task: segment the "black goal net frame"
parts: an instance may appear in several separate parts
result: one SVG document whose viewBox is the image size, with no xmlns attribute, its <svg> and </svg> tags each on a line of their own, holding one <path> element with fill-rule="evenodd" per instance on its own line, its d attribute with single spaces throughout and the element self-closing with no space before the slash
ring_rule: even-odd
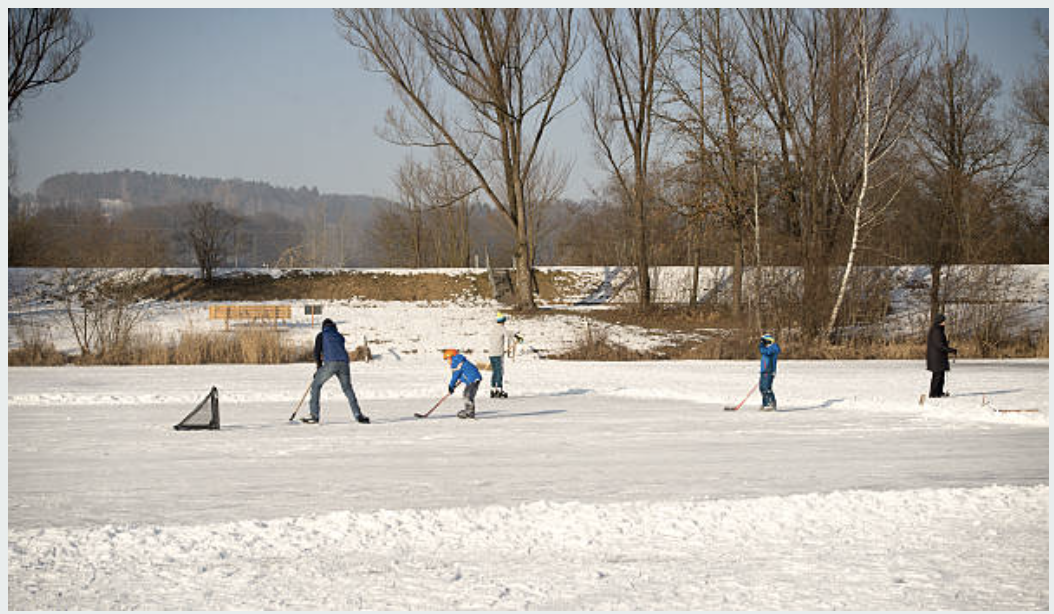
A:
<svg viewBox="0 0 1054 614">
<path fill-rule="evenodd" d="M 218 392 L 216 387 L 212 387 L 207 396 L 179 423 L 172 427 L 176 430 L 220 430 L 220 424 Z"/>
</svg>

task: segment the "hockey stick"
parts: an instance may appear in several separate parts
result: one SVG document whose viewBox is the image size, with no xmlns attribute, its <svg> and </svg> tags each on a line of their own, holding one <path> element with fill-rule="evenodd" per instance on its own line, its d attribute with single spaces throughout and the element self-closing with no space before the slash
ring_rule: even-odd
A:
<svg viewBox="0 0 1054 614">
<path fill-rule="evenodd" d="M 734 407 L 730 407 L 728 406 L 724 407 L 724 411 L 736 411 L 740 409 L 754 392 L 758 388 L 758 384 L 755 384 L 750 391 L 739 404 Z"/>
<path fill-rule="evenodd" d="M 423 414 L 419 413 L 415 413 L 414 416 L 418 418 L 426 418 L 438 408 L 453 392 L 449 392 L 441 398 L 430 410 Z"/>
<path fill-rule="evenodd" d="M 1001 409 L 994 407 L 989 399 L 984 394 L 982 397 L 982 407 L 986 407 L 993 412 L 998 413 L 1040 413 L 1040 409 Z"/>
<path fill-rule="evenodd" d="M 297 405 L 292 415 L 290 416 L 289 421 L 293 421 L 295 418 L 307 395 L 310 390 L 313 379 L 312 379 L 300 400 Z"/>
</svg>

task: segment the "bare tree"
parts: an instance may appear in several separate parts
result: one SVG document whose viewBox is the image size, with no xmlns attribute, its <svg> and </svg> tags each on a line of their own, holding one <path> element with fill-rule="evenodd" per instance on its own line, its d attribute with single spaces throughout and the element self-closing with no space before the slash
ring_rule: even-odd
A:
<svg viewBox="0 0 1054 614">
<path fill-rule="evenodd" d="M 399 96 L 403 113 L 388 112 L 386 139 L 402 145 L 447 149 L 468 169 L 484 194 L 503 215 L 516 235 L 516 302 L 520 308 L 533 308 L 529 238 L 530 221 L 525 186 L 542 152 L 545 137 L 555 118 L 565 109 L 559 99 L 568 73 L 579 57 L 571 10 L 509 9 L 444 9 L 428 10 L 338 9 L 333 13 L 346 41 L 362 51 L 367 67 L 385 75 Z"/>
<path fill-rule="evenodd" d="M 788 226 L 797 237 L 803 274 L 800 320 L 806 335 L 822 336 L 833 302 L 830 269 L 850 218 L 846 203 L 856 194 L 863 178 L 855 152 L 860 141 L 861 117 L 858 107 L 859 70 L 854 36 L 855 15 L 848 9 L 753 9 L 739 12 L 757 70 L 745 76 L 755 101 L 760 102 L 774 134 L 779 172 L 780 195 L 788 214 Z M 894 146 L 894 131 L 872 134 L 870 148 L 877 153 Z M 891 10 L 875 13 L 878 21 L 893 22 Z"/>
<path fill-rule="evenodd" d="M 1049 204 L 1049 31 L 1037 20 L 1034 26 L 1035 33 L 1042 42 L 1044 47 L 1043 53 L 1037 55 L 1028 73 L 1018 78 L 1013 89 L 1016 120 L 1025 126 L 1028 134 L 1028 146 L 1036 155 L 1033 167 L 1032 184 L 1036 192 L 1040 194 L 1038 200 Z"/>
<path fill-rule="evenodd" d="M 613 173 L 617 183 L 635 212 L 636 258 L 639 306 L 645 310 L 651 303 L 648 227 L 648 204 L 654 198 L 650 168 L 661 84 L 659 77 L 662 62 L 676 29 L 663 9 L 590 9 L 590 19 L 598 55 L 596 76 L 584 93 L 590 126 L 601 155 Z"/>
<path fill-rule="evenodd" d="M 425 244 L 425 226 L 424 213 L 427 206 L 425 191 L 425 186 L 427 179 L 427 169 L 420 164 L 411 159 L 407 159 L 399 167 L 395 181 L 400 203 L 399 208 L 403 217 L 409 248 L 412 254 L 412 268 L 421 268 L 425 262 L 424 248 Z"/>
<path fill-rule="evenodd" d="M 471 199 L 478 189 L 471 176 L 455 157 L 443 150 L 439 150 L 431 170 L 430 178 L 427 185 L 433 222 L 436 230 L 432 235 L 438 239 L 434 248 L 437 263 L 441 266 L 460 267 L 470 267 L 471 247 L 470 225 L 472 214 L 472 206 Z"/>
<path fill-rule="evenodd" d="M 146 278 L 146 270 L 118 271 L 99 269 L 64 269 L 52 280 L 42 283 L 40 297 L 44 301 L 57 303 L 83 355 L 101 357 L 114 357 L 126 349 L 136 327 L 146 313 L 136 305 L 141 301 L 136 291 Z"/>
<path fill-rule="evenodd" d="M 1045 149 L 1049 134 L 1049 31 L 1044 30 L 1042 24 L 1037 21 L 1034 26 L 1037 35 L 1043 43 L 1046 52 L 1037 57 L 1029 74 L 1018 79 L 1014 89 L 1014 101 L 1021 120 L 1031 128 L 1034 145 Z"/>
<path fill-rule="evenodd" d="M 710 208 L 716 210 L 735 238 L 733 249 L 733 313 L 739 315 L 743 301 L 743 274 L 747 235 L 750 225 L 750 151 L 743 141 L 754 122 L 759 108 L 751 99 L 742 75 L 750 71 L 749 60 L 742 48 L 742 28 L 731 12 L 720 9 L 689 9 L 678 12 L 680 27 L 673 54 L 677 64 L 666 80 L 674 102 L 670 117 L 676 134 L 689 143 L 688 156 L 699 169 L 699 179 L 709 177 L 716 196 Z M 705 210 L 704 201 L 696 205 Z"/>
<path fill-rule="evenodd" d="M 529 245 L 532 266 L 539 265 L 538 246 L 557 229 L 561 221 L 554 218 L 553 211 L 555 206 L 566 187 L 571 171 L 570 165 L 559 161 L 555 156 L 549 155 L 540 158 L 525 186 L 530 220 L 529 231 Z M 536 284 L 532 276 L 532 283 Z"/>
<path fill-rule="evenodd" d="M 869 191 L 873 177 L 873 170 L 896 146 L 908 128 L 908 107 L 918 87 L 920 74 L 921 47 L 912 41 L 901 42 L 895 38 L 895 30 L 890 11 L 854 9 L 857 20 L 852 34 L 856 38 L 857 82 L 855 106 L 860 114 L 859 180 L 855 186 L 855 199 L 852 208 L 851 238 L 846 262 L 824 337 L 832 339 L 860 247 L 863 242 L 863 233 L 878 221 L 888 202 L 878 204 L 871 202 Z M 895 169 L 893 175 L 903 175 L 902 169 Z"/>
<path fill-rule="evenodd" d="M 188 205 L 188 218 L 184 238 L 192 250 L 204 280 L 211 281 L 215 270 L 225 259 L 239 221 L 237 217 L 220 209 L 213 202 L 193 202 Z"/>
<path fill-rule="evenodd" d="M 947 23 L 943 35 L 936 39 L 936 60 L 923 78 L 917 111 L 915 135 L 916 149 L 925 165 L 923 183 L 933 208 L 918 223 L 926 245 L 926 256 L 931 272 L 930 307 L 932 316 L 942 309 L 941 277 L 943 267 L 953 262 L 972 259 L 992 237 L 988 225 L 983 222 L 991 205 L 1010 187 L 1014 178 L 1031 161 L 1030 157 L 1015 156 L 1013 150 L 1015 135 L 1010 126 L 997 120 L 996 107 L 1001 87 L 1000 79 L 967 50 L 968 31 L 953 33 Z"/>
<path fill-rule="evenodd" d="M 9 45 L 8 49 L 9 67 L 9 121 L 20 116 L 23 101 L 39 93 L 45 86 L 60 83 L 71 77 L 78 70 L 81 50 L 92 37 L 92 28 L 86 23 L 80 23 L 74 17 L 71 8 L 9 8 Z"/>
</svg>

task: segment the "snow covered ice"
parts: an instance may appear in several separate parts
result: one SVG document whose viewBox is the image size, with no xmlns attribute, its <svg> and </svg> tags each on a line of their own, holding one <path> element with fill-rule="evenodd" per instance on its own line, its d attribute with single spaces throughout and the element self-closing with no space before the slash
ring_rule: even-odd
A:
<svg viewBox="0 0 1054 614">
<path fill-rule="evenodd" d="M 287 422 L 314 365 L 251 366 L 10 368 L 8 374 L 8 606 L 12 609 L 492 609 L 876 609 L 1045 609 L 1049 608 L 1048 360 L 958 361 L 950 375 L 951 398 L 917 404 L 929 380 L 920 361 L 781 361 L 775 388 L 781 412 L 757 412 L 757 396 L 736 413 L 721 409 L 740 400 L 757 379 L 754 361 L 559 362 L 527 355 L 507 365 L 508 400 L 479 399 L 477 421 L 456 420 L 461 398 L 453 395 L 427 420 L 414 419 L 444 394 L 448 370 L 434 352 L 390 356 L 380 351 L 381 360 L 352 364 L 353 384 L 371 425 L 355 425 L 335 383 L 323 389 L 321 426 Z M 215 385 L 219 388 L 222 430 L 186 433 L 171 429 Z M 1037 409 L 1034 413 L 996 413 L 993 409 Z"/>
<path fill-rule="evenodd" d="M 1049 360 L 957 361 L 949 375 L 950 398 L 917 402 L 930 383 L 922 361 L 809 361 L 782 358 L 775 384 L 780 412 L 759 412 L 756 394 L 739 412 L 728 412 L 757 381 L 757 361 L 564 362 L 539 358 L 573 346 L 592 303 L 509 323 L 527 339 L 516 360 L 506 364 L 507 401 L 488 399 L 486 374 L 475 422 L 453 418 L 462 401 L 454 394 L 428 419 L 414 419 L 445 394 L 449 371 L 436 350 L 454 346 L 481 362 L 494 302 L 467 297 L 448 302 L 318 301 L 354 347 L 366 337 L 376 360 L 350 366 L 357 397 L 374 424 L 356 425 L 335 381 L 323 388 L 321 426 L 287 421 L 315 365 L 9 368 L 8 373 L 8 606 L 12 609 L 290 609 L 805 610 L 1049 609 Z M 58 350 L 74 351 L 76 343 L 48 307 L 23 298 L 36 270 L 10 269 L 9 323 L 47 328 Z M 146 305 L 149 328 L 164 339 L 186 330 L 222 330 L 204 302 L 158 302 Z M 1020 310 L 1040 325 L 1049 319 L 1047 266 L 1024 268 Z M 220 390 L 221 431 L 177 432 L 172 429 L 214 386 Z M 656 349 L 679 338 L 627 325 L 603 325 L 611 341 L 639 350 Z M 297 306 L 285 337 L 307 348 L 317 331 Z M 888 325 L 915 328 L 926 308 L 907 299 Z"/>
</svg>

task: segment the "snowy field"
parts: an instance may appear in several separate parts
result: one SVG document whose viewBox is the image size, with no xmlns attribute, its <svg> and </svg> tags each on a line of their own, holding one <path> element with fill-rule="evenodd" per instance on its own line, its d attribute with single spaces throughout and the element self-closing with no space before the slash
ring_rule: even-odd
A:
<svg viewBox="0 0 1054 614">
<path fill-rule="evenodd" d="M 287 422 L 308 381 L 314 365 L 259 366 L 10 368 L 8 372 L 8 608 L 22 610 L 399 609 L 650 609 L 1049 610 L 1049 364 L 1047 360 L 956 362 L 949 377 L 950 398 L 917 404 L 929 381 L 921 361 L 782 361 L 775 386 L 781 412 L 758 412 L 756 396 L 740 412 L 727 412 L 756 382 L 755 362 L 574 363 L 540 360 L 531 351 L 507 366 L 508 401 L 480 398 L 476 422 L 453 418 L 461 399 L 451 398 L 426 420 L 413 418 L 445 394 L 447 371 L 434 349 L 476 333 L 467 320 L 409 324 L 421 313 L 371 313 L 361 308 L 342 323 L 352 342 L 364 321 L 421 327 L 373 362 L 352 364 L 353 382 L 371 425 L 355 425 L 334 381 L 326 385 L 320 426 Z M 222 431 L 180 433 L 171 429 L 214 385 L 219 388 Z M 572 329 L 527 336 L 553 344 Z M 492 309 L 479 305 L 466 318 L 484 318 Z M 421 351 L 406 344 L 417 335 Z"/>
<path fill-rule="evenodd" d="M 286 300 L 265 302 L 291 306 L 293 317 L 281 327 L 290 341 L 310 348 L 322 318 L 304 315 L 306 304 L 322 306 L 322 316 L 335 320 L 353 347 L 367 341 L 375 358 L 394 361 L 434 354 L 442 348 L 457 347 L 477 360 L 486 349 L 488 326 L 499 306 L 495 301 L 470 294 L 448 301 L 393 302 L 351 297 L 341 300 Z M 523 334 L 527 353 L 536 356 L 563 352 L 573 347 L 586 328 L 588 310 L 606 309 L 623 301 L 632 301 L 633 269 L 621 267 L 542 267 L 574 279 L 578 290 L 545 307 L 561 309 L 561 314 L 544 308 L 537 317 L 510 320 L 509 328 Z M 20 346 L 22 329 L 42 332 L 60 351 L 76 353 L 78 346 L 61 308 L 34 300 L 41 281 L 54 279 L 59 269 L 8 269 L 8 349 Z M 1038 331 L 1049 322 L 1049 267 L 1043 264 L 1000 267 L 1006 288 L 1001 297 L 1006 303 L 1006 320 L 1010 326 Z M 155 301 L 138 306 L 145 314 L 140 332 L 152 333 L 162 340 L 174 341 L 181 333 L 219 331 L 226 327 L 222 320 L 209 320 L 209 301 Z M 902 285 L 893 292 L 891 311 L 884 325 L 886 332 L 924 332 L 928 327 L 928 270 L 924 267 L 901 267 L 892 269 Z M 634 350 L 657 350 L 676 343 L 699 340 L 722 331 L 679 332 L 649 330 L 626 324 L 601 324 L 609 340 Z M 686 289 L 691 287 L 691 267 L 655 267 L 653 282 L 657 301 L 687 304 Z M 699 284 L 700 301 L 729 290 L 731 272 L 729 267 L 703 267 Z M 958 304 L 949 306 L 948 336 L 954 345 L 964 323 L 956 315 L 964 308 Z M 284 272 L 272 269 L 222 270 L 223 276 L 250 273 L 281 276 Z M 422 269 L 423 273 L 484 274 L 484 269 Z M 411 269 L 354 269 L 362 273 L 413 274 Z M 156 269 L 153 274 L 195 274 L 194 269 Z M 951 267 L 960 278 L 972 267 Z"/>
</svg>

